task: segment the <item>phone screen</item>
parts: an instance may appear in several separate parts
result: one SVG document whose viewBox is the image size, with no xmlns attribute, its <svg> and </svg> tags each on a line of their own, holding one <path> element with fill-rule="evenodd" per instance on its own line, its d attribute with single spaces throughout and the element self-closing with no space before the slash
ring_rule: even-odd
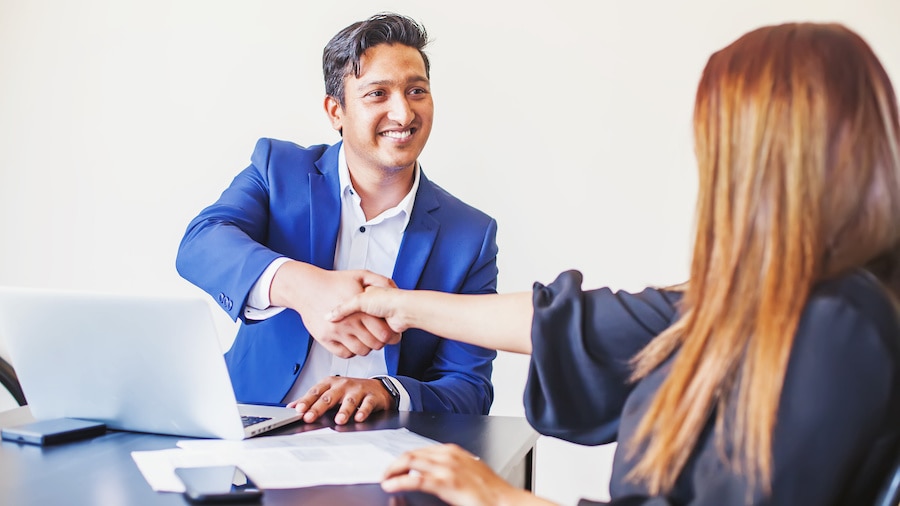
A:
<svg viewBox="0 0 900 506">
<path fill-rule="evenodd" d="M 185 494 L 190 501 L 199 502 L 244 501 L 261 498 L 262 492 L 245 473 L 235 466 L 211 466 L 207 467 L 175 468 L 175 472 L 185 485 Z"/>
</svg>

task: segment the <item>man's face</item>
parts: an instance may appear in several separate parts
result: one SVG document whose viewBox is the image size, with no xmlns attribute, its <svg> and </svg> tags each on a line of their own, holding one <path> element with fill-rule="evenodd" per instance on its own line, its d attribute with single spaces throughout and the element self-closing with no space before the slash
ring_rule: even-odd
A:
<svg viewBox="0 0 900 506">
<path fill-rule="evenodd" d="M 433 102 L 423 59 L 417 49 L 400 44 L 381 44 L 366 50 L 360 60 L 360 77 L 349 74 L 345 80 L 345 103 L 342 108 L 333 97 L 326 97 L 325 107 L 334 128 L 341 131 L 348 164 L 351 170 L 376 170 L 394 172 L 412 167 L 423 149 L 431 131 L 433 116 Z"/>
</svg>

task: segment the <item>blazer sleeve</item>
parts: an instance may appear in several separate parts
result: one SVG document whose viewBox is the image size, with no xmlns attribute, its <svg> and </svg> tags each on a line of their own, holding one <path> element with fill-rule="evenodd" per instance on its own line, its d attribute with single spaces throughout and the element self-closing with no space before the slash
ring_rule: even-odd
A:
<svg viewBox="0 0 900 506">
<path fill-rule="evenodd" d="M 440 338 L 419 330 L 411 330 L 404 334 L 404 343 L 412 343 L 418 340 L 436 342 L 433 358 L 425 369 L 414 375 L 398 375 L 397 377 L 409 394 L 413 410 L 418 411 L 488 414 L 493 400 L 493 387 L 491 381 L 492 363 L 498 352 L 489 349 Z M 497 260 L 498 247 L 496 241 L 497 225 L 495 220 L 489 219 L 484 229 L 480 247 L 466 273 L 457 293 L 470 294 L 496 293 L 498 271 Z"/>
<path fill-rule="evenodd" d="M 281 255 L 265 246 L 267 236 L 269 189 L 266 167 L 271 149 L 270 139 L 259 139 L 254 152 L 251 165 L 237 175 L 215 203 L 204 209 L 190 222 L 179 246 L 176 258 L 176 268 L 180 275 L 205 291 L 235 320 L 241 317 L 247 296 L 253 285 L 268 265 Z"/>
</svg>

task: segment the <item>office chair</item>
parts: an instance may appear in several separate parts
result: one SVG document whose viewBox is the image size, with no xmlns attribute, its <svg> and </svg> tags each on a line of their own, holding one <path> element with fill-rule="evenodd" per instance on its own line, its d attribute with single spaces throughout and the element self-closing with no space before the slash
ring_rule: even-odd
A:
<svg viewBox="0 0 900 506">
<path fill-rule="evenodd" d="M 20 406 L 23 406 L 27 403 L 23 391 L 13 368 L 7 361 L 0 357 L 0 383 L 5 387 Z"/>
</svg>

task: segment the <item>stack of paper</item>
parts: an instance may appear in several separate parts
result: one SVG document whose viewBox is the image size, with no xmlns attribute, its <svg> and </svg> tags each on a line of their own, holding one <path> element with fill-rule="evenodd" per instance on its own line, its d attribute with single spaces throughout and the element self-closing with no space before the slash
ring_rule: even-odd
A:
<svg viewBox="0 0 900 506">
<path fill-rule="evenodd" d="M 376 483 L 381 482 L 386 466 L 403 452 L 439 443 L 403 428 L 399 429 L 347 432 L 339 432 L 326 428 L 284 436 L 269 436 L 239 441 L 203 439 L 178 441 L 176 449 L 131 452 L 133 459 L 152 488 L 157 491 L 183 492 L 184 487 L 174 472 L 175 467 L 187 467 L 237 465 L 262 489 L 297 488 L 321 485 Z"/>
</svg>

